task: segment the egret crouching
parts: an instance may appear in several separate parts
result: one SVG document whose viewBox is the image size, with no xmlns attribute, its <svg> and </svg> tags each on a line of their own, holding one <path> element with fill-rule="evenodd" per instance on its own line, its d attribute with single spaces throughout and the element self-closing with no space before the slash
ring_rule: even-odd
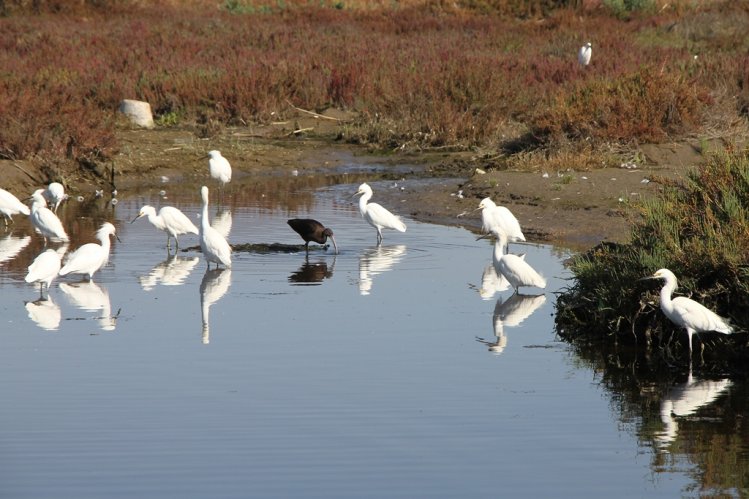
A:
<svg viewBox="0 0 749 499">
<path fill-rule="evenodd" d="M 361 195 L 359 202 L 359 207 L 362 217 L 372 226 L 377 229 L 377 244 L 381 243 L 383 238 L 382 233 L 382 228 L 393 229 L 402 232 L 406 232 L 406 226 L 398 216 L 394 215 L 382 206 L 376 203 L 368 203 L 374 193 L 371 188 L 367 183 L 362 183 L 359 187 L 355 195 Z"/>
<path fill-rule="evenodd" d="M 210 224 L 208 212 L 208 200 L 209 192 L 208 187 L 204 186 L 201 189 L 201 195 L 203 203 L 200 230 L 200 242 L 201 250 L 207 263 L 209 270 L 211 263 L 221 264 L 228 268 L 231 267 L 231 247 L 223 236 L 215 229 Z"/>
<path fill-rule="evenodd" d="M 199 234 L 199 230 L 186 215 L 176 208 L 169 206 L 165 206 L 160 209 L 157 216 L 155 208 L 149 205 L 145 205 L 139 210 L 139 214 L 130 222 L 132 223 L 142 217 L 146 216 L 149 222 L 158 229 L 167 233 L 167 249 L 170 249 L 170 241 L 173 236 L 175 243 L 177 250 L 179 247 L 178 236 L 186 233 Z"/>
<path fill-rule="evenodd" d="M 301 236 L 305 243 L 305 248 L 308 253 L 308 245 L 310 241 L 325 245 L 329 236 L 333 244 L 335 253 L 338 254 L 337 246 L 332 229 L 324 227 L 321 223 L 313 219 L 290 219 L 287 222 L 290 227 Z"/>
<path fill-rule="evenodd" d="M 521 257 L 517 255 L 509 254 L 504 254 L 503 250 L 507 242 L 507 236 L 502 230 L 496 231 L 492 232 L 496 238 L 493 255 L 493 264 L 498 275 L 503 275 L 518 294 L 520 286 L 531 287 L 546 288 L 546 280 Z"/>
<path fill-rule="evenodd" d="M 660 308 L 669 320 L 676 325 L 686 329 L 689 341 L 690 359 L 692 351 L 692 337 L 694 333 L 714 331 L 725 334 L 732 334 L 734 330 L 725 319 L 719 316 L 699 303 L 686 297 L 677 297 L 672 299 L 672 294 L 677 287 L 677 277 L 669 270 L 664 268 L 659 270 L 646 279 L 663 279 L 665 283 L 660 292 Z"/>
</svg>

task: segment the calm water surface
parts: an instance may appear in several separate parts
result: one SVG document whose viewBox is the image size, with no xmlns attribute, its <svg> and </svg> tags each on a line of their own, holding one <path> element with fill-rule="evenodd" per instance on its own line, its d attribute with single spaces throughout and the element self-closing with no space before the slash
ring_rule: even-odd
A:
<svg viewBox="0 0 749 499">
<path fill-rule="evenodd" d="M 746 468 L 746 440 L 725 422 L 745 415 L 746 386 L 739 380 L 700 380 L 698 376 L 649 384 L 652 393 L 612 379 L 606 368 L 575 353 L 553 335 L 554 294 L 569 278 L 560 261 L 568 255 L 547 246 L 511 245 L 550 280 L 543 295 L 515 297 L 485 269 L 491 261 L 491 245 L 465 230 L 409 221 L 407 233 L 386 232 L 383 246 L 375 247 L 375 231 L 362 221 L 351 197 L 356 185 L 342 183 L 316 191 L 297 178 L 291 191 L 274 190 L 269 183 L 236 184 L 219 210 L 212 195 L 211 217 L 232 243 L 300 243 L 285 222 L 287 218 L 313 216 L 334 229 L 341 252 L 235 253 L 232 270 L 208 271 L 198 251 L 190 250 L 167 256 L 164 235 L 143 219 L 129 224 L 143 203 L 176 205 L 193 217 L 199 210 L 198 186 L 162 186 L 137 193 L 122 193 L 116 208 L 102 200 L 64 205 L 63 218 L 78 247 L 104 219 L 115 222 L 121 242 L 115 240 L 109 264 L 88 284 L 70 276 L 54 282 L 47 301 L 22 280 L 29 262 L 41 251 L 41 241 L 20 218 L 12 232 L 0 233 L 0 299 L 3 345 L 0 354 L 0 496 L 41 498 L 166 497 L 486 497 L 490 496 L 585 497 L 677 496 L 717 490 L 738 496 L 747 479 L 730 471 L 717 479 L 698 443 L 718 439 L 712 450 L 734 446 L 733 467 Z M 182 236 L 183 248 L 197 245 L 197 236 Z M 375 192 L 391 187 L 392 182 L 374 183 Z"/>
</svg>

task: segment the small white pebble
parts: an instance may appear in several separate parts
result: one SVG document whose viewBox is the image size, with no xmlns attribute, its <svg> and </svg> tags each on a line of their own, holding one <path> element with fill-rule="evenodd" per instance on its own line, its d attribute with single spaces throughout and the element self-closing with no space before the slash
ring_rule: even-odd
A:
<svg viewBox="0 0 749 499">
<path fill-rule="evenodd" d="M 651 181 L 648 179 L 644 179 L 640 181 L 642 182 L 640 183 L 645 184 L 647 184 Z"/>
<path fill-rule="evenodd" d="M 117 204 L 118 202 L 119 201 L 115 198 L 114 197 L 111 201 L 111 203 L 113 206 Z"/>
<path fill-rule="evenodd" d="M 624 199 L 620 197 L 619 199 L 618 197 L 618 200 L 620 203 L 624 202 Z"/>
<path fill-rule="evenodd" d="M 82 202 L 84 201 L 84 197 L 79 195 L 76 199 L 77 199 L 78 202 Z"/>
<path fill-rule="evenodd" d="M 115 189 L 111 192 L 112 196 L 116 196 L 118 193 L 117 189 Z"/>
<path fill-rule="evenodd" d="M 483 175 L 487 172 L 479 168 L 476 168 L 475 171 L 475 173 L 479 175 Z"/>
<path fill-rule="evenodd" d="M 545 172 L 544 174 L 543 172 L 542 178 L 549 178 L 549 174 Z"/>
<path fill-rule="evenodd" d="M 95 197 L 97 197 L 98 198 L 103 196 L 103 190 L 96 190 L 95 193 Z"/>
<path fill-rule="evenodd" d="M 160 192 L 159 190 L 159 194 L 161 197 L 165 197 L 166 196 L 166 192 L 165 190 L 161 190 Z"/>
<path fill-rule="evenodd" d="M 291 173 L 292 176 L 297 176 L 299 175 L 299 171 L 295 169 L 296 170 L 292 170 Z"/>
<path fill-rule="evenodd" d="M 586 180 L 589 178 L 585 176 L 582 176 L 581 179 Z"/>
<path fill-rule="evenodd" d="M 169 177 L 165 176 L 161 176 L 161 182 L 163 183 L 167 183 L 169 181 Z"/>
</svg>

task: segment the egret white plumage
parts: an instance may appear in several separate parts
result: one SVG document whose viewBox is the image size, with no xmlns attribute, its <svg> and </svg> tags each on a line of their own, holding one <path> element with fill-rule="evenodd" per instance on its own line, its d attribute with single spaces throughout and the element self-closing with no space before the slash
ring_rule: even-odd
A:
<svg viewBox="0 0 749 499">
<path fill-rule="evenodd" d="M 48 185 L 46 190 L 44 191 L 44 195 L 46 199 L 52 207 L 52 211 L 56 213 L 60 203 L 68 197 L 65 192 L 63 185 L 57 182 L 53 182 Z"/>
<path fill-rule="evenodd" d="M 61 221 L 46 205 L 43 189 L 38 189 L 31 196 L 32 200 L 31 213 L 30 219 L 35 228 L 44 237 L 46 245 L 47 239 L 59 240 L 66 242 L 70 240 L 64 229 Z"/>
<path fill-rule="evenodd" d="M 493 254 L 493 263 L 497 274 L 503 275 L 518 294 L 520 287 L 531 287 L 545 288 L 546 284 L 546 280 L 521 257 L 513 254 L 504 254 L 504 248 L 507 243 L 507 235 L 501 230 L 494 230 L 493 233 L 496 238 Z"/>
<path fill-rule="evenodd" d="M 24 204 L 14 195 L 8 191 L 0 188 L 0 213 L 3 215 L 6 227 L 8 224 L 8 219 L 13 224 L 12 215 L 20 214 L 29 215 L 30 211 L 29 207 Z"/>
<path fill-rule="evenodd" d="M 585 67 L 589 65 L 591 59 L 592 51 L 592 43 L 588 42 L 581 47 L 578 52 L 578 60 L 579 64 Z"/>
<path fill-rule="evenodd" d="M 200 230 L 200 246 L 209 268 L 211 263 L 221 264 L 227 267 L 231 267 L 231 247 L 223 236 L 210 225 L 208 210 L 208 200 L 209 192 L 208 187 L 202 186 L 201 191 L 202 203 L 203 201 Z"/>
<path fill-rule="evenodd" d="M 677 326 L 685 328 L 689 338 L 690 360 L 692 349 L 692 337 L 695 333 L 712 331 L 730 335 L 734 330 L 726 320 L 697 302 L 685 297 L 677 297 L 672 299 L 672 294 L 678 285 L 676 276 L 670 270 L 662 268 L 646 279 L 661 279 L 665 281 L 660 293 L 660 308 L 669 320 Z"/>
<path fill-rule="evenodd" d="M 139 214 L 130 222 L 132 223 L 142 217 L 146 216 L 149 222 L 158 229 L 167 233 L 167 247 L 169 250 L 171 237 L 175 239 L 176 248 L 179 248 L 178 235 L 189 233 L 195 234 L 199 234 L 199 230 L 185 214 L 175 207 L 165 206 L 160 209 L 158 214 L 153 206 L 145 205 L 139 210 Z"/>
<path fill-rule="evenodd" d="M 29 266 L 27 275 L 25 277 L 26 283 L 40 283 L 40 295 L 44 288 L 48 290 L 52 282 L 57 276 L 61 268 L 61 260 L 68 246 L 64 246 L 56 250 L 54 249 L 48 249 L 39 254 Z"/>
<path fill-rule="evenodd" d="M 229 161 L 221 155 L 220 151 L 216 150 L 212 150 L 208 152 L 209 160 L 209 172 L 211 177 L 219 182 L 220 188 L 231 181 L 232 171 Z"/>
<path fill-rule="evenodd" d="M 382 206 L 376 203 L 368 203 L 373 196 L 373 192 L 370 186 L 366 183 L 362 183 L 359 187 L 355 195 L 361 195 L 359 202 L 359 207 L 362 217 L 372 226 L 377 229 L 377 243 L 380 244 L 383 238 L 382 233 L 382 228 L 393 229 L 402 232 L 406 232 L 406 226 L 398 216 L 394 215 Z"/>
<path fill-rule="evenodd" d="M 480 202 L 478 208 L 473 211 L 482 210 L 482 231 L 487 234 L 494 233 L 498 231 L 502 231 L 510 242 L 525 241 L 526 239 L 521 229 L 519 222 L 509 209 L 503 206 L 497 206 L 488 196 Z"/>
<path fill-rule="evenodd" d="M 65 264 L 59 271 L 59 275 L 63 276 L 69 274 L 84 274 L 88 275 L 88 279 L 92 280 L 93 274 L 103 267 L 108 261 L 110 249 L 110 236 L 114 235 L 116 238 L 116 231 L 114 225 L 105 221 L 95 235 L 101 244 L 89 243 L 83 245 L 70 254 Z"/>
</svg>

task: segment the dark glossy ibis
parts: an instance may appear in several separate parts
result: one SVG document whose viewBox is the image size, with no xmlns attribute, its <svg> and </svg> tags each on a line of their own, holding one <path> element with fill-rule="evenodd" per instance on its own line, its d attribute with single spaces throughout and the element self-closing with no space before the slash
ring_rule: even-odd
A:
<svg viewBox="0 0 749 499">
<path fill-rule="evenodd" d="M 313 219 L 290 219 L 287 222 L 290 227 L 302 237 L 305 242 L 305 248 L 308 252 L 308 245 L 310 241 L 313 241 L 320 244 L 326 244 L 328 236 L 333 244 L 336 254 L 338 254 L 337 245 L 332 230 L 323 226 L 321 223 Z"/>
</svg>

